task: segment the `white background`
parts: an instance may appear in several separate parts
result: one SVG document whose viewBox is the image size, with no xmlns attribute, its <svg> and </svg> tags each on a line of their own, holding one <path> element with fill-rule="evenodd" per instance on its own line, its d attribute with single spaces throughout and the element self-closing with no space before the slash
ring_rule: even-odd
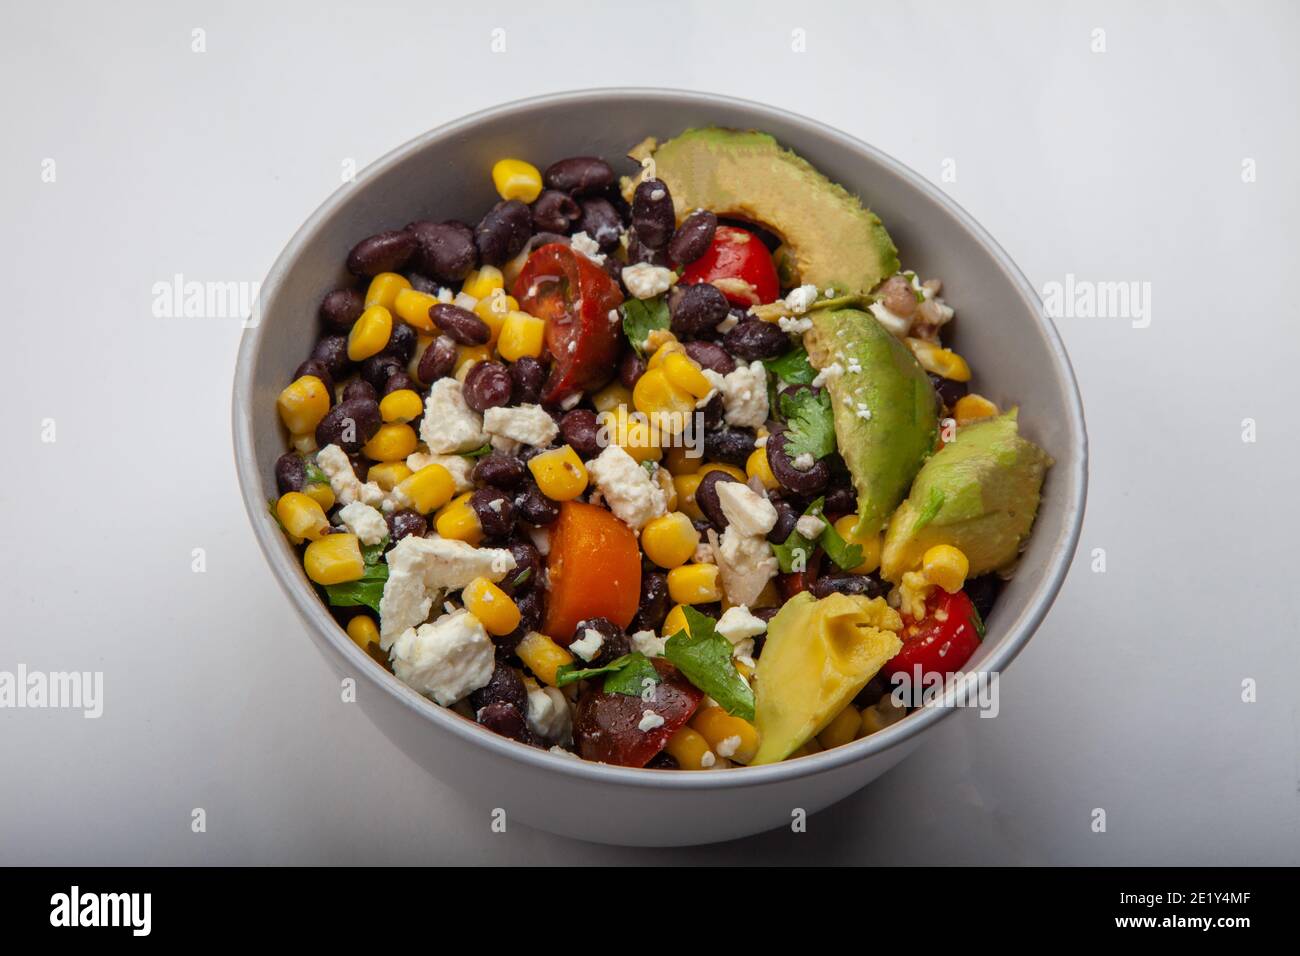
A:
<svg viewBox="0 0 1300 956">
<path fill-rule="evenodd" d="M 7 297 L 4 325 L 0 669 L 103 670 L 105 714 L 96 722 L 69 711 L 0 710 L 0 861 L 8 863 L 407 862 L 1300 863 L 1300 639 L 1295 616 L 1297 323 L 1291 290 L 1299 233 L 1296 8 L 1286 3 L 1134 4 L 669 3 L 583 13 L 584 4 L 250 3 L 24 4 L 9 11 L 0 44 L 4 147 L 0 152 L 0 261 Z M 339 692 L 258 553 L 237 493 L 229 433 L 229 397 L 239 320 L 153 318 L 151 286 L 176 274 L 204 281 L 258 281 L 299 224 L 338 185 L 345 160 L 363 165 L 424 130 L 477 109 L 536 93 L 600 85 L 667 85 L 738 95 L 802 112 L 875 144 L 948 190 L 1007 248 L 1036 286 L 1065 278 L 1152 283 L 1152 324 L 1137 330 L 1127 318 L 1063 319 L 1058 323 L 1081 382 L 1092 446 L 1091 490 L 1079 557 L 1052 614 L 1002 682 L 1002 715 L 990 721 L 962 711 L 943 723 L 914 757 L 858 795 L 811 819 L 808 834 L 777 832 L 725 845 L 667 852 L 596 847 L 517 827 L 491 834 L 488 814 L 402 757 Z M 507 53 L 490 53 L 492 29 L 505 29 Z M 193 808 L 207 811 L 207 833 L 190 832 Z M 1093 808 L 1107 810 L 1107 832 L 1091 832 Z M 1244 679 L 1258 681 L 1258 702 L 1241 702 Z M 206 549 L 206 573 L 192 573 L 192 549 Z M 206 30 L 206 53 L 191 52 L 193 29 Z M 807 53 L 791 51 L 793 30 L 806 30 Z M 1258 441 L 1242 442 L 1244 418 L 1257 421 Z M 1091 570 L 1093 548 L 1106 550 L 1106 573 Z M 946 158 L 956 161 L 956 182 L 939 182 Z M 41 442 L 43 420 L 55 420 L 57 441 Z M 56 182 L 42 182 L 43 160 L 55 159 Z M 1257 181 L 1242 182 L 1244 159 L 1256 161 Z"/>
</svg>

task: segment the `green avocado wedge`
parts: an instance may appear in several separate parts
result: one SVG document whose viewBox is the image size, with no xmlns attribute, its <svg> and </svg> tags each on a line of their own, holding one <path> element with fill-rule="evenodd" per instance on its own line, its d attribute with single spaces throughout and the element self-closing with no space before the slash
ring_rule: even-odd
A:
<svg viewBox="0 0 1300 956">
<path fill-rule="evenodd" d="M 827 377 L 827 387 L 831 395 L 837 446 L 850 471 L 858 497 L 858 534 L 869 536 L 878 533 L 907 492 L 935 443 L 938 420 L 937 400 L 929 379 L 908 348 L 868 313 L 857 309 L 828 309 L 811 313 L 812 328 L 803 335 L 811 365 L 822 370 L 836 365 L 839 370 Z"/>
<path fill-rule="evenodd" d="M 998 417 L 973 423 L 959 429 L 954 439 L 927 461 L 916 478 L 909 495 L 891 519 L 883 546 L 881 575 L 896 584 L 904 573 L 918 567 L 927 548 L 945 543 L 961 549 L 969 561 L 968 577 L 1006 568 L 1014 562 L 1033 525 L 1040 500 L 1041 486 L 1052 460 L 1041 448 L 1019 435 L 1016 408 Z"/>
<path fill-rule="evenodd" d="M 780 145 L 769 133 L 710 127 L 688 130 L 653 150 L 656 174 L 669 188 L 679 221 L 696 208 L 708 209 L 720 216 L 736 218 L 762 225 L 780 236 L 793 261 L 787 263 L 787 284 L 808 283 L 845 292 L 868 292 L 900 268 L 896 247 L 878 217 L 843 187 L 830 180 L 801 157 Z"/>
</svg>

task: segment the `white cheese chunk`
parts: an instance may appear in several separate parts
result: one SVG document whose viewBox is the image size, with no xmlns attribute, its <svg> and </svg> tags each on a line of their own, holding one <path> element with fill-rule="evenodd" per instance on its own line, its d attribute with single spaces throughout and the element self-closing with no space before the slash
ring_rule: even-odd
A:
<svg viewBox="0 0 1300 956">
<path fill-rule="evenodd" d="M 667 638 L 660 636 L 649 630 L 641 630 L 633 633 L 630 637 L 633 649 L 651 658 L 663 656 L 665 645 Z"/>
<path fill-rule="evenodd" d="M 784 301 L 789 309 L 799 316 L 805 313 L 818 297 L 818 290 L 815 285 L 807 284 L 799 287 L 787 294 Z"/>
<path fill-rule="evenodd" d="M 673 270 L 648 263 L 637 263 L 623 267 L 621 274 L 622 282 L 632 296 L 639 299 L 651 298 L 667 291 L 677 280 L 677 275 Z"/>
<path fill-rule="evenodd" d="M 571 736 L 571 711 L 567 700 L 562 692 L 555 687 L 534 685 L 527 688 L 527 712 L 526 719 L 529 726 L 537 736 L 546 741 L 567 741 Z"/>
<path fill-rule="evenodd" d="M 647 732 L 662 727 L 665 723 L 665 719 L 659 714 L 650 710 L 644 710 L 641 718 L 638 724 L 638 729 L 643 732 Z"/>
<path fill-rule="evenodd" d="M 724 481 L 714 485 L 722 511 L 730 526 L 735 528 L 739 534 L 748 536 L 765 535 L 775 526 L 778 517 L 775 507 L 764 495 L 757 493 L 746 484 L 734 481 Z"/>
<path fill-rule="evenodd" d="M 395 638 L 405 630 L 426 620 L 435 601 L 441 598 L 442 592 L 462 588 L 479 576 L 485 577 L 494 582 L 500 581 L 516 564 L 509 550 L 476 548 L 464 542 L 435 536 L 425 537 L 406 536 L 385 555 L 390 572 L 380 601 L 380 624 L 381 648 L 388 649 Z"/>
<path fill-rule="evenodd" d="M 472 692 L 487 685 L 495 669 L 495 649 L 483 626 L 472 614 L 462 609 L 441 617 L 435 622 L 405 629 L 392 646 L 391 659 L 395 675 L 408 685 L 444 706 L 455 704 Z"/>
<path fill-rule="evenodd" d="M 802 515 L 796 523 L 795 530 L 802 536 L 810 540 L 814 540 L 819 537 L 825 526 L 823 521 L 819 518 L 813 515 Z"/>
<path fill-rule="evenodd" d="M 338 516 L 347 530 L 358 537 L 363 545 L 376 545 L 388 536 L 388 527 L 383 515 L 376 509 L 359 501 L 354 501 L 340 509 Z"/>
<path fill-rule="evenodd" d="M 584 231 L 579 231 L 570 237 L 570 247 L 598 264 L 603 264 L 607 257 L 601 253 L 599 243 Z"/>
<path fill-rule="evenodd" d="M 486 410 L 483 417 L 483 430 L 494 439 L 501 438 L 514 442 L 539 447 L 547 447 L 560 431 L 552 416 L 539 406 L 526 404 L 516 407 L 494 407 Z"/>
<path fill-rule="evenodd" d="M 569 646 L 569 651 L 585 661 L 590 662 L 596 657 L 604 643 L 604 637 L 596 630 L 588 628 L 583 631 L 583 636 L 579 639 L 573 641 Z"/>
<path fill-rule="evenodd" d="M 767 630 L 766 622 L 752 614 L 746 605 L 736 605 L 729 608 L 717 622 L 715 630 L 724 636 L 734 645 L 763 633 Z"/>
<path fill-rule="evenodd" d="M 480 415 L 469 407 L 464 398 L 461 383 L 451 378 L 443 378 L 433 383 L 426 401 L 426 409 L 420 425 L 420 436 L 431 452 L 442 454 L 470 451 L 480 447 L 488 441 Z"/>
<path fill-rule="evenodd" d="M 729 527 L 717 541 L 715 532 L 709 531 L 723 589 L 730 604 L 751 605 L 757 600 L 769 580 L 779 572 L 779 566 L 769 543 L 761 536 L 739 534 L 736 529 Z"/>
<path fill-rule="evenodd" d="M 739 427 L 759 428 L 765 424 L 769 412 L 767 390 L 766 368 L 761 361 L 754 361 L 748 365 L 738 364 L 735 370 L 720 378 L 720 382 L 707 374 L 710 383 L 721 390 L 724 404 L 724 417 L 729 424 Z"/>
<path fill-rule="evenodd" d="M 345 506 L 355 501 L 359 501 L 372 507 L 380 507 L 387 498 L 382 488 L 375 482 L 361 482 L 354 472 L 351 462 L 347 455 L 339 446 L 331 444 L 319 450 L 316 455 L 316 463 L 328 479 L 337 503 Z"/>
<path fill-rule="evenodd" d="M 625 451 L 616 445 L 610 445 L 595 459 L 587 463 L 588 474 L 614 515 L 634 529 L 639 529 L 652 519 L 666 513 L 667 505 L 664 489 Z"/>
</svg>

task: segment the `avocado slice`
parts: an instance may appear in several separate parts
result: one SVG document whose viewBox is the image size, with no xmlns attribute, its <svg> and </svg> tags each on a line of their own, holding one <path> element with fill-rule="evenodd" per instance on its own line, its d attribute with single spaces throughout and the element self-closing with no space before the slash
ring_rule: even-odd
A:
<svg viewBox="0 0 1300 956">
<path fill-rule="evenodd" d="M 858 496 L 859 535 L 877 534 L 905 494 L 934 445 L 938 419 L 938 401 L 926 374 L 909 349 L 868 313 L 857 309 L 826 309 L 810 313 L 812 327 L 803 336 L 810 363 L 819 370 L 838 365 L 840 371 L 827 377 L 826 385 L 831 395 L 837 446 L 851 473 Z"/>
<path fill-rule="evenodd" d="M 921 468 L 909 495 L 891 519 L 883 546 L 881 574 L 896 584 L 905 572 L 918 568 L 927 549 L 940 543 L 958 547 L 969 559 L 969 577 L 1008 567 L 1015 561 L 1036 517 L 1042 483 L 1052 460 L 1041 448 L 1019 435 L 1016 408 L 1002 415 L 966 426 Z"/>
<path fill-rule="evenodd" d="M 868 292 L 899 269 L 898 251 L 878 217 L 843 187 L 831 181 L 800 156 L 780 146 L 770 134 L 710 127 L 689 130 L 657 147 L 652 153 L 657 177 L 668 185 L 679 221 L 696 208 L 757 223 L 780 235 L 792 256 L 789 280 L 805 283 L 846 292 Z"/>
<path fill-rule="evenodd" d="M 896 632 L 902 628 L 901 617 L 882 600 L 834 593 L 818 601 L 806 590 L 788 601 L 769 623 L 766 641 L 755 674 L 755 723 L 761 742 L 750 766 L 783 760 L 822 730 L 855 697 L 882 666 L 900 651 L 902 644 Z"/>
</svg>

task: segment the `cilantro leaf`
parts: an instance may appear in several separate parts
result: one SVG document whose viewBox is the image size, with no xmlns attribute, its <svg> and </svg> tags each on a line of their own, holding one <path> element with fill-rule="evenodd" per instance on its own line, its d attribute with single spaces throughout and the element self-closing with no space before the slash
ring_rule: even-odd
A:
<svg viewBox="0 0 1300 956">
<path fill-rule="evenodd" d="M 733 647 L 727 639 L 715 631 L 715 620 L 688 606 L 682 606 L 688 628 L 678 632 L 666 641 L 664 657 L 679 669 L 692 684 L 718 702 L 727 712 L 750 721 L 754 720 L 754 692 L 736 669 L 732 661 Z"/>
<path fill-rule="evenodd" d="M 643 354 L 645 340 L 651 331 L 670 328 L 670 315 L 665 296 L 659 296 L 648 300 L 628 299 L 622 306 L 624 334 L 638 354 Z"/>
<path fill-rule="evenodd" d="M 385 550 L 390 542 L 387 536 L 378 543 L 374 545 L 364 546 L 361 548 L 364 564 L 368 566 L 372 566 L 377 564 L 383 556 Z"/>
<path fill-rule="evenodd" d="M 788 427 L 785 450 L 792 459 L 806 453 L 820 459 L 834 452 L 836 448 L 833 415 L 829 393 L 824 390 L 805 389 L 797 390 L 794 394 L 782 394 L 780 398 L 781 412 L 786 419 Z"/>
<path fill-rule="evenodd" d="M 477 459 L 486 456 L 492 452 L 492 446 L 489 444 L 484 444 L 483 446 L 469 451 L 458 453 L 463 457 L 471 459 Z"/>
<path fill-rule="evenodd" d="M 385 583 L 388 577 L 388 567 L 385 562 L 367 565 L 362 578 L 344 583 L 322 586 L 329 604 L 333 606 L 366 606 L 378 613 Z"/>
<path fill-rule="evenodd" d="M 978 609 L 972 605 L 971 612 L 971 622 L 981 641 L 982 641 L 986 634 L 986 626 Z"/>
<path fill-rule="evenodd" d="M 661 679 L 651 660 L 640 652 L 633 652 L 625 656 L 629 659 L 626 665 L 606 677 L 603 686 L 604 692 L 621 694 L 626 696 L 641 697 L 646 689 L 647 680 L 651 685 L 660 683 Z"/>
<path fill-rule="evenodd" d="M 556 687 L 563 687 L 581 680 L 589 679 L 602 675 L 612 675 L 634 664 L 636 658 L 646 659 L 638 652 L 632 652 L 617 658 L 605 665 L 589 668 L 580 668 L 572 663 L 562 665 L 557 669 L 556 682 Z M 640 684 L 638 680 L 636 694 L 640 695 Z"/>
<path fill-rule="evenodd" d="M 850 571 L 862 564 L 863 560 L 862 546 L 855 544 L 849 545 L 828 520 L 819 538 L 819 543 L 833 562 L 842 570 Z"/>
<path fill-rule="evenodd" d="M 306 481 L 307 484 L 329 484 L 329 478 L 312 458 L 304 458 Z"/>
<path fill-rule="evenodd" d="M 817 372 L 810 364 L 806 350 L 801 346 L 796 346 L 782 356 L 764 361 L 766 369 L 786 384 L 810 384 L 816 376 Z"/>
</svg>

